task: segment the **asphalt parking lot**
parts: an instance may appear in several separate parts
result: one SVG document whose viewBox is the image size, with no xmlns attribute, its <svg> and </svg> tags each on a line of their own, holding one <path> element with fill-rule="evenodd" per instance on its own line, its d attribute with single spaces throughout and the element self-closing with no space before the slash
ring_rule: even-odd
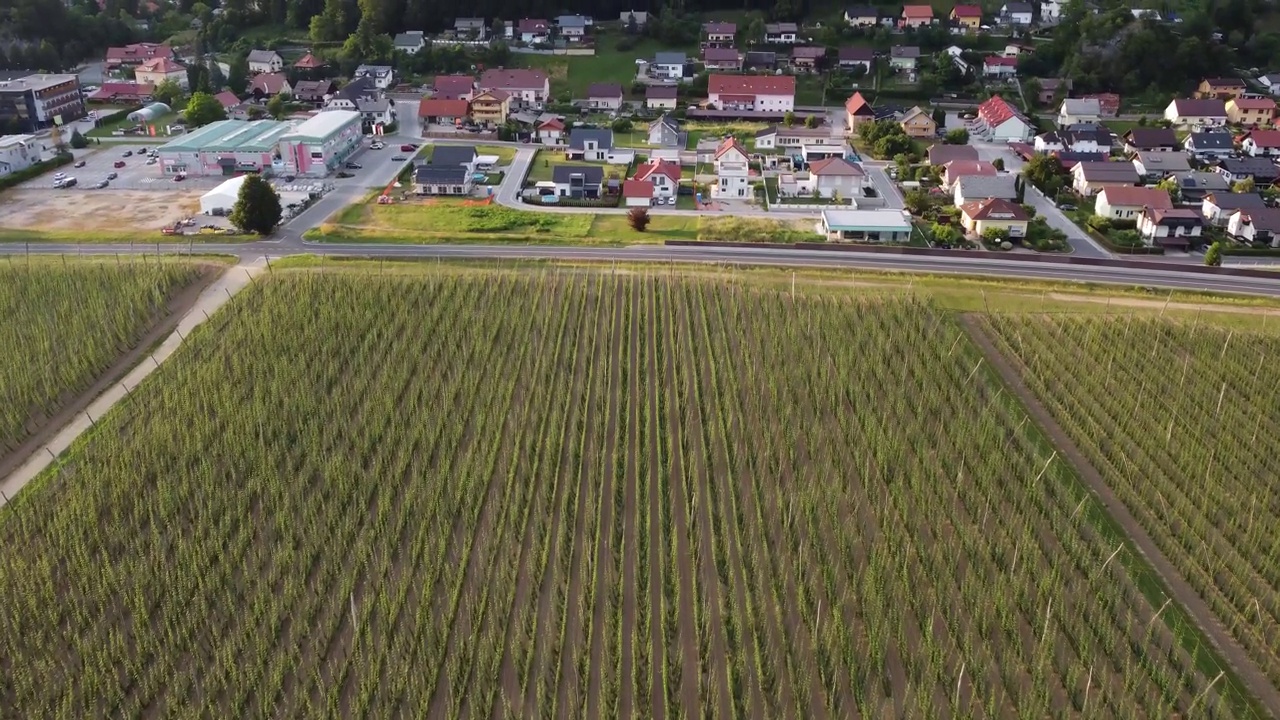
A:
<svg viewBox="0 0 1280 720">
<path fill-rule="evenodd" d="M 209 189 L 216 186 L 223 178 L 205 178 L 189 177 L 180 184 L 162 176 L 158 164 L 147 165 L 147 156 L 139 151 L 141 147 L 149 149 L 153 146 L 117 146 L 96 147 L 76 152 L 77 162 L 83 161 L 86 166 L 79 168 L 65 166 L 58 171 L 77 179 L 77 185 L 72 190 L 96 190 L 95 185 L 113 173 L 118 176 L 110 182 L 109 188 L 115 190 L 178 190 Z M 51 172 L 20 186 L 27 189 L 53 189 L 54 177 Z M 124 167 L 114 167 L 116 162 L 124 162 Z M 124 157 L 124 152 L 132 152 L 131 157 Z"/>
</svg>

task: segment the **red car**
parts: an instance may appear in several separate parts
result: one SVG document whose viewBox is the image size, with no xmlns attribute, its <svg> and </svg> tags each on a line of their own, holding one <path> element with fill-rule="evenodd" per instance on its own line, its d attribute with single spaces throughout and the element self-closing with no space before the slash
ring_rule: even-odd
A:
<svg viewBox="0 0 1280 720">
<path fill-rule="evenodd" d="M 417 149 L 417 146 L 412 144 L 404 144 L 399 148 L 403 152 L 411 152 Z"/>
<path fill-rule="evenodd" d="M 115 161 L 113 165 L 113 167 L 118 168 L 122 168 L 126 166 L 126 163 L 123 161 Z"/>
</svg>

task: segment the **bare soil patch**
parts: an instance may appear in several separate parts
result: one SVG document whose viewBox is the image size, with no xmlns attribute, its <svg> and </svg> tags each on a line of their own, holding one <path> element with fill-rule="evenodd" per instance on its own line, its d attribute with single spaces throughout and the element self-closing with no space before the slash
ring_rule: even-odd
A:
<svg viewBox="0 0 1280 720">
<path fill-rule="evenodd" d="M 156 230 L 175 221 L 198 213 L 200 192 L 164 190 L 150 191 L 102 190 L 61 192 L 39 189 L 16 189 L 5 193 L 0 204 L 0 227 L 15 229 L 76 230 L 130 229 Z"/>
</svg>

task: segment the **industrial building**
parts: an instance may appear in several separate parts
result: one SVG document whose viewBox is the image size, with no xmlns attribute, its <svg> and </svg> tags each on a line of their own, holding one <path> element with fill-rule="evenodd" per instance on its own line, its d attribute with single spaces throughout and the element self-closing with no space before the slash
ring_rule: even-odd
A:
<svg viewBox="0 0 1280 720">
<path fill-rule="evenodd" d="M 158 148 L 161 172 L 169 176 L 183 174 L 194 176 L 233 176 L 240 173 L 270 170 L 283 171 L 279 141 L 294 129 L 289 123 L 270 120 L 245 121 L 225 120 L 212 123 L 181 136 Z"/>
<path fill-rule="evenodd" d="M 67 123 L 85 116 L 84 100 L 77 76 L 69 74 L 28 74 L 9 77 L 0 81 L 0 121 L 17 121 L 25 131 L 32 132 L 61 123 Z"/>
<path fill-rule="evenodd" d="M 0 137 L 0 177 L 25 169 L 41 161 L 43 153 L 43 146 L 37 137 L 30 135 L 5 135 Z"/>
<path fill-rule="evenodd" d="M 279 137 L 279 153 L 285 173 L 303 177 L 323 177 L 341 168 L 346 161 L 360 146 L 363 138 L 361 112 L 348 110 L 329 110 L 321 112 Z"/>
</svg>

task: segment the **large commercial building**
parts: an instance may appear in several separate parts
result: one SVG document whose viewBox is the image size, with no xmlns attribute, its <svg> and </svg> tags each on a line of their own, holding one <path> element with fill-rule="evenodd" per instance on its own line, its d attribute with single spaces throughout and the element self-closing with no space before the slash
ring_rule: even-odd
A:
<svg viewBox="0 0 1280 720">
<path fill-rule="evenodd" d="M 278 141 L 294 128 L 288 123 L 271 120 L 244 121 L 226 120 L 212 123 L 176 138 L 158 149 L 161 172 L 166 175 L 186 174 L 193 176 L 232 176 L 240 173 L 270 170 L 283 171 Z"/>
<path fill-rule="evenodd" d="M 306 177 L 322 177 L 340 169 L 345 162 L 359 147 L 362 141 L 362 117 L 359 112 L 347 110 L 327 110 L 319 113 L 279 138 L 279 151 L 285 173 Z"/>
<path fill-rule="evenodd" d="M 69 74 L 31 74 L 0 81 L 0 122 L 17 123 L 26 133 L 49 127 L 59 122 L 67 123 L 85 116 L 84 101 L 77 76 Z"/>
</svg>

